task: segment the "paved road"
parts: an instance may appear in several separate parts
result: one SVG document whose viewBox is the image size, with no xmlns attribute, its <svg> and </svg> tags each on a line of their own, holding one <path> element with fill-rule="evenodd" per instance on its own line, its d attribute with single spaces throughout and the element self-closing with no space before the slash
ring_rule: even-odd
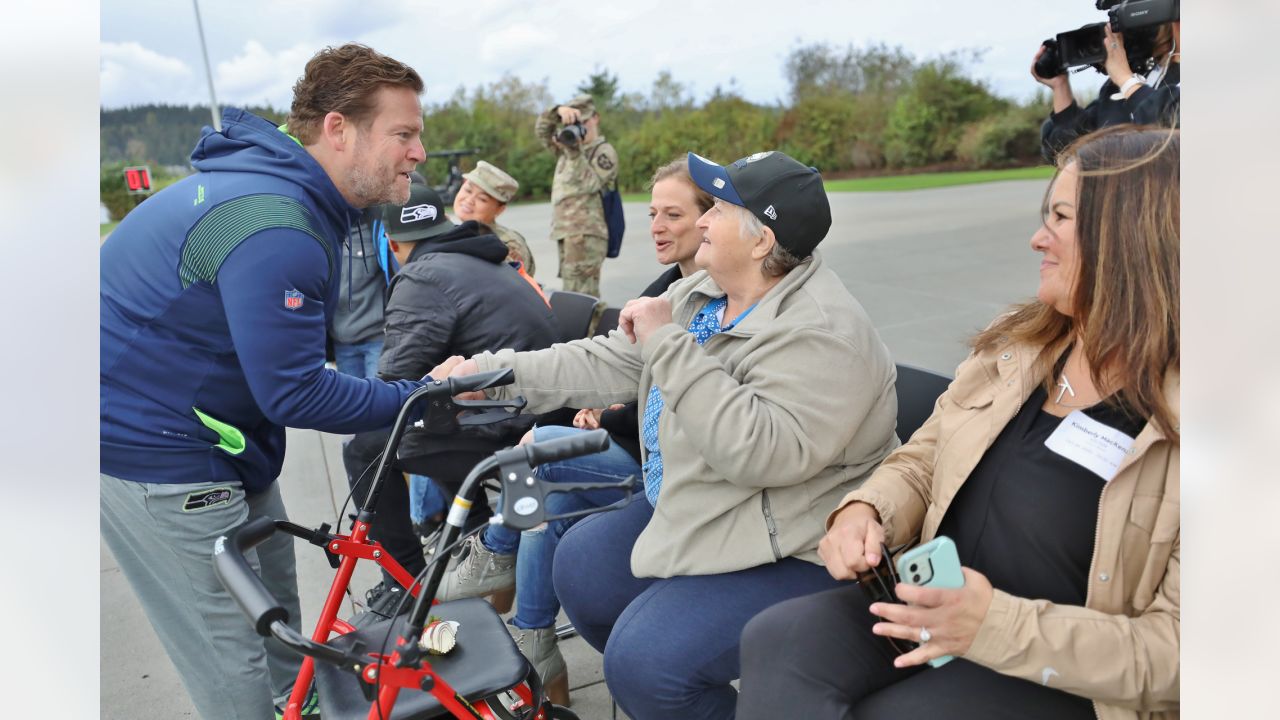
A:
<svg viewBox="0 0 1280 720">
<path fill-rule="evenodd" d="M 906 193 L 843 193 L 831 195 L 835 224 L 821 252 L 868 312 L 897 360 L 949 373 L 966 353 L 963 339 L 986 324 L 1007 304 L 1035 293 L 1038 262 L 1027 243 L 1036 226 L 1045 181 L 1012 181 Z M 167 720 L 196 717 L 188 698 L 108 550 L 101 548 L 101 655 L 100 659 L 101 717 L 113 720 Z M 281 485 L 292 519 L 310 527 L 335 518 L 346 496 L 338 436 L 291 430 Z M 642 289 L 658 274 L 647 232 L 647 205 L 635 203 L 625 205 L 629 229 L 621 257 L 606 262 L 603 279 L 605 300 L 619 305 Z M 600 657 L 579 638 L 564 642 L 575 709 L 584 720 L 610 718 L 610 703 L 601 679 Z M 510 207 L 502 220 L 524 233 L 539 263 L 540 280 L 555 289 L 556 248 L 545 238 L 550 216 L 548 205 Z M 332 574 L 322 554 L 301 543 L 297 551 L 305 628 L 315 619 Z M 360 591 L 377 581 L 366 568 L 352 583 Z"/>
</svg>

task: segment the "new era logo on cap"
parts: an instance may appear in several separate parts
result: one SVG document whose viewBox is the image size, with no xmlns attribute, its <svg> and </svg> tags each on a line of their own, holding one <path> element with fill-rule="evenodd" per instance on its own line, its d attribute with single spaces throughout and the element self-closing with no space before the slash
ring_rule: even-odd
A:
<svg viewBox="0 0 1280 720">
<path fill-rule="evenodd" d="M 430 204 L 422 204 L 414 206 L 407 206 L 401 209 L 400 221 L 405 224 L 427 220 L 433 220 L 437 218 L 439 213 L 438 208 Z"/>
<path fill-rule="evenodd" d="M 724 166 L 693 153 L 689 153 L 689 170 L 694 183 L 713 196 L 730 203 L 746 208 L 772 230 L 780 245 L 801 259 L 808 257 L 827 233 L 831 224 L 830 206 L 819 174 L 816 169 L 805 165 L 777 150 L 755 153 Z"/>
</svg>

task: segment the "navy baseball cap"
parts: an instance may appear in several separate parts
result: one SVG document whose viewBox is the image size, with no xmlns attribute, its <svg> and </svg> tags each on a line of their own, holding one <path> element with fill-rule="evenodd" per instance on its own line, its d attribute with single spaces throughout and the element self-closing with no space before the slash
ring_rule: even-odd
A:
<svg viewBox="0 0 1280 720">
<path fill-rule="evenodd" d="M 831 212 L 820 174 L 816 169 L 802 164 L 782 152 L 769 151 L 752 154 L 724 167 L 693 152 L 688 153 L 689 172 L 695 184 L 716 198 L 747 209 L 773 231 L 779 243 L 792 254 L 801 259 L 807 258 L 828 232 L 831 225 Z"/>
<path fill-rule="evenodd" d="M 389 204 L 382 206 L 381 215 L 387 235 L 396 242 L 415 242 L 439 236 L 454 230 L 457 226 L 445 216 L 443 201 L 435 190 L 424 184 L 410 183 L 410 198 L 403 207 Z"/>
</svg>

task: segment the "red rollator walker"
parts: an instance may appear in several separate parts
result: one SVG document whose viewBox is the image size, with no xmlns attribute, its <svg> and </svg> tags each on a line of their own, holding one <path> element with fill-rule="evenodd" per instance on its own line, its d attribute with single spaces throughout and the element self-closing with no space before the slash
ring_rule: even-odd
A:
<svg viewBox="0 0 1280 720">
<path fill-rule="evenodd" d="M 501 511 L 488 521 L 517 530 L 528 530 L 548 521 L 620 508 L 632 500 L 634 478 L 618 483 L 543 483 L 531 470 L 540 464 L 603 451 L 610 445 L 607 432 L 598 430 L 550 441 L 503 449 L 480 461 L 465 478 L 449 512 L 432 557 L 421 575 L 413 578 L 378 542 L 367 539 L 380 489 L 393 472 L 393 461 L 415 405 L 428 403 L 423 425 L 435 435 L 516 416 L 525 405 L 522 397 L 511 402 L 454 400 L 458 394 L 512 383 L 514 371 L 504 370 L 432 382 L 411 394 L 396 418 L 365 500 L 348 536 L 330 532 L 327 523 L 314 530 L 286 521 L 259 517 L 214 542 L 215 572 L 261 636 L 276 638 L 289 648 L 305 656 L 283 718 L 297 720 L 314 679 L 323 720 L 425 720 L 429 718 L 457 718 L 465 720 L 576 720 L 577 715 L 548 701 L 540 678 L 517 648 L 498 613 L 481 597 L 441 603 L 434 601 L 452 549 L 466 537 L 485 528 L 484 524 L 459 537 L 484 480 L 495 481 L 502 494 Z M 249 565 L 243 553 L 277 532 L 284 532 L 323 548 L 337 572 L 310 639 L 288 626 L 288 614 Z M 402 604 L 415 597 L 409 613 L 400 612 L 358 627 L 337 617 L 356 565 L 361 560 L 372 560 L 408 589 Z M 614 488 L 623 494 L 614 504 L 551 517 L 544 512 L 546 493 Z M 456 647 L 442 655 L 429 652 L 423 631 L 436 621 L 457 621 Z"/>
</svg>

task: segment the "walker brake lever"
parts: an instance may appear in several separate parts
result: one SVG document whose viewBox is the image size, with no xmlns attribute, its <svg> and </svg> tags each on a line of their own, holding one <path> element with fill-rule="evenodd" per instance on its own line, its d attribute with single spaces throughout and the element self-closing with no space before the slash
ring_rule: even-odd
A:
<svg viewBox="0 0 1280 720">
<path fill-rule="evenodd" d="M 517 417 L 528 403 L 523 396 L 518 396 L 509 401 L 454 401 L 456 406 L 464 411 L 477 410 L 457 417 L 458 427 L 470 427 L 495 423 Z"/>
</svg>

